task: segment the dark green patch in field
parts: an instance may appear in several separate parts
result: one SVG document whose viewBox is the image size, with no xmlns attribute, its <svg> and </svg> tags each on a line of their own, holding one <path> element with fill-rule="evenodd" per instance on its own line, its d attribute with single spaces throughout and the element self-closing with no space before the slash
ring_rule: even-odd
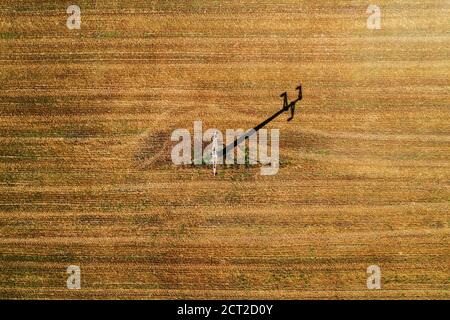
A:
<svg viewBox="0 0 450 320">
<path fill-rule="evenodd" d="M 110 226 L 115 224 L 119 221 L 119 217 L 107 216 L 107 217 L 99 215 L 82 215 L 78 219 L 77 224 L 80 225 L 84 227 L 97 226 Z"/>
<path fill-rule="evenodd" d="M 252 288 L 250 278 L 245 274 L 241 272 L 239 272 L 231 276 L 231 280 L 233 287 L 235 287 L 241 289 L 248 290 Z"/>
<path fill-rule="evenodd" d="M 5 40 L 16 39 L 20 37 L 20 34 L 16 33 L 8 32 L 2 32 L 4 33 L 0 33 L 0 39 Z"/>
<path fill-rule="evenodd" d="M 142 214 L 138 215 L 134 215 L 130 218 L 134 224 L 140 227 L 146 227 L 155 226 L 157 227 L 162 225 L 165 221 L 164 217 L 160 214 Z"/>
<path fill-rule="evenodd" d="M 97 32 L 93 34 L 93 37 L 99 39 L 117 38 L 121 37 L 121 35 L 119 32 L 115 31 L 106 31 L 102 32 Z"/>
<path fill-rule="evenodd" d="M 13 142 L 15 143 L 4 144 L 0 146 L 0 162 L 13 162 L 25 160 L 30 161 L 37 161 L 39 156 L 46 155 L 44 154 L 38 154 L 41 152 L 45 153 L 48 150 L 42 149 L 39 151 L 35 146 L 23 143 L 19 141 Z"/>
</svg>

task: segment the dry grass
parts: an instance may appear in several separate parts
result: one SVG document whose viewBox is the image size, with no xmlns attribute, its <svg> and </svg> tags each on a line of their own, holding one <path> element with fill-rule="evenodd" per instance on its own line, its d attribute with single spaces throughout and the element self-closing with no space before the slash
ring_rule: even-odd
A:
<svg viewBox="0 0 450 320">
<path fill-rule="evenodd" d="M 382 30 L 367 30 L 365 1 L 245 1 L 147 1 L 107 2 L 77 1 L 82 9 L 82 30 L 66 30 L 66 1 L 5 1 L 0 6 L 0 298 L 450 298 L 450 266 L 449 231 L 450 194 L 449 5 L 443 1 L 377 1 L 382 10 Z M 202 120 L 205 128 L 249 128 L 281 107 L 280 93 L 288 89 L 290 97 L 301 79 L 305 95 L 296 118 L 287 124 L 283 115 L 268 127 L 281 129 L 281 159 L 285 164 L 276 177 L 261 177 L 256 169 L 230 168 L 213 180 L 209 168 L 174 168 L 169 161 L 170 145 L 165 145 L 173 128 L 184 127 L 192 130 L 193 120 Z M 82 266 L 82 291 L 66 290 L 66 268 L 70 263 Z M 366 268 L 373 263 L 381 266 L 383 290 L 369 291 L 366 287 Z"/>
</svg>

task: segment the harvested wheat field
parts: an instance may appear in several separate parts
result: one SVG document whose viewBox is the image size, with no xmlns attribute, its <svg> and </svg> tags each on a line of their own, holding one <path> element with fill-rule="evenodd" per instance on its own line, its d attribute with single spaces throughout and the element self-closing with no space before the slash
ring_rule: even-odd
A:
<svg viewBox="0 0 450 320">
<path fill-rule="evenodd" d="M 366 1 L 223 0 L 165 1 L 4 1 L 0 2 L 0 299 L 267 299 L 450 299 L 450 30 L 448 1 L 375 1 L 381 12 L 381 29 L 369 29 Z M 283 91 L 293 100 L 297 84 L 302 83 L 303 99 L 298 103 L 294 120 L 287 122 L 288 112 L 268 124 L 266 129 L 280 128 L 280 167 L 277 175 L 261 176 L 259 166 L 231 165 L 218 167 L 218 175 L 214 177 L 210 166 L 175 166 L 171 160 L 171 131 L 184 127 L 192 133 L 195 120 L 203 121 L 203 129 L 251 128 L 281 108 Z M 381 268 L 381 289 L 367 289 L 367 268 L 373 264 Z M 81 7 L 81 29 L 69 29 L 66 25 L 70 3 Z M 67 267 L 80 266 L 81 290 L 67 288 Z"/>
</svg>

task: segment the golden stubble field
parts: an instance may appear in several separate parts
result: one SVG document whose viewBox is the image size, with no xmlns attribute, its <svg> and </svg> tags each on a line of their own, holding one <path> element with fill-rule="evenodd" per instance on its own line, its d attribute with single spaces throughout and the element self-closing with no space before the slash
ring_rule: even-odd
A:
<svg viewBox="0 0 450 320">
<path fill-rule="evenodd" d="M 445 1 L 376 1 L 382 12 L 382 30 L 367 30 L 366 1 L 139 1 L 4 1 L 0 2 L 0 298 L 146 298 L 450 298 L 450 194 L 449 3 Z M 287 90 L 291 99 L 299 80 L 303 86 L 303 97 L 295 119 L 288 123 L 284 114 L 267 127 L 280 129 L 281 168 L 277 176 L 259 176 L 259 168 L 219 168 L 220 176 L 212 177 L 210 168 L 172 166 L 170 134 L 176 127 L 193 130 L 193 120 L 202 120 L 205 128 L 250 128 L 282 107 L 279 94 Z M 67 30 L 67 5 L 78 4 L 83 12 L 81 30 Z M 81 266 L 82 290 L 66 289 L 66 269 L 70 265 Z M 374 264 L 382 268 L 382 290 L 367 290 L 367 267 Z"/>
</svg>

